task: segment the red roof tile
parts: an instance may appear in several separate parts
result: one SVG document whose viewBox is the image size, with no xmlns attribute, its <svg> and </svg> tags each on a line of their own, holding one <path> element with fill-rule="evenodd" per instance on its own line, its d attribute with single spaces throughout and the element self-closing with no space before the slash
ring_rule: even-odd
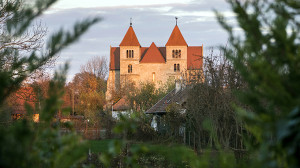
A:
<svg viewBox="0 0 300 168">
<path fill-rule="evenodd" d="M 109 65 L 110 70 L 119 70 L 120 68 L 120 48 L 118 47 L 111 47 L 110 52 L 110 67 Z"/>
<path fill-rule="evenodd" d="M 141 63 L 165 63 L 165 60 L 158 48 L 156 46 L 154 42 L 153 41 L 149 48 L 146 52 L 144 56 L 142 58 L 140 62 Z"/>
<path fill-rule="evenodd" d="M 141 54 L 140 53 L 141 58 L 143 58 L 147 51 L 149 47 L 142 47 L 140 48 L 140 52 Z"/>
<path fill-rule="evenodd" d="M 189 46 L 187 49 L 187 66 L 188 70 L 195 69 L 201 69 L 203 64 L 203 54 L 202 50 L 203 50 L 202 46 Z"/>
<path fill-rule="evenodd" d="M 181 33 L 178 26 L 176 25 L 173 30 L 167 43 L 166 42 L 166 46 L 187 46 L 187 44 L 185 40 L 184 39 L 184 38 Z"/>
<path fill-rule="evenodd" d="M 122 41 L 119 46 L 140 46 L 140 44 L 134 31 L 132 27 L 130 26 Z"/>
<path fill-rule="evenodd" d="M 128 110 L 129 108 L 129 104 L 126 96 L 124 97 L 123 97 L 117 102 L 113 105 L 113 110 L 116 111 L 121 111 Z"/>
<path fill-rule="evenodd" d="M 165 60 L 166 60 L 166 47 L 158 47 L 158 48 L 160 51 Z"/>
</svg>

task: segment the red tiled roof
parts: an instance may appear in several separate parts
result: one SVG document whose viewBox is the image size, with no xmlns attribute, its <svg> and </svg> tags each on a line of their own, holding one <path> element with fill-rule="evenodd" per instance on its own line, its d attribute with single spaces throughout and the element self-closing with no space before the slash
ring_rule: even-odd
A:
<svg viewBox="0 0 300 168">
<path fill-rule="evenodd" d="M 158 48 L 165 60 L 166 60 L 166 47 L 158 47 Z"/>
<path fill-rule="evenodd" d="M 140 52 L 141 54 L 140 53 L 141 58 L 143 58 L 147 51 L 149 47 L 142 47 L 140 48 Z"/>
<path fill-rule="evenodd" d="M 128 97 L 122 97 L 120 100 L 113 105 L 113 110 L 115 111 L 119 111 L 128 110 L 129 108 L 129 104 L 127 98 Z"/>
<path fill-rule="evenodd" d="M 201 69 L 203 64 L 203 59 L 202 50 L 203 50 L 202 46 L 189 46 L 187 49 L 187 68 L 188 70 L 195 69 Z"/>
<path fill-rule="evenodd" d="M 176 25 L 173 30 L 167 43 L 166 42 L 166 46 L 187 46 L 187 44 L 179 29 L 180 28 Z"/>
<path fill-rule="evenodd" d="M 130 26 L 122 41 L 119 46 L 140 46 L 140 44 L 134 31 L 132 27 L 133 26 Z"/>
<path fill-rule="evenodd" d="M 141 63 L 165 63 L 165 60 L 158 48 L 156 46 L 154 42 L 152 42 L 152 43 L 148 49 L 145 54 L 142 58 L 140 62 Z"/>
<path fill-rule="evenodd" d="M 120 48 L 118 47 L 111 47 L 110 56 L 110 67 L 109 65 L 110 70 L 119 70 L 120 68 Z"/>
</svg>

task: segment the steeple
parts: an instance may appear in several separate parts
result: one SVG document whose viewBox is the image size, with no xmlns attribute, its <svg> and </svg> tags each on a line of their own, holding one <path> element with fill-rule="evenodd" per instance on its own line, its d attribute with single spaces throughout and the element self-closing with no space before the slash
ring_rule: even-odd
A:
<svg viewBox="0 0 300 168">
<path fill-rule="evenodd" d="M 182 35 L 180 30 L 178 26 L 177 25 L 177 16 L 176 18 L 176 24 L 171 34 L 167 43 L 166 42 L 166 46 L 187 46 L 187 44 L 183 36 Z"/>
<path fill-rule="evenodd" d="M 127 31 L 127 32 L 124 37 L 122 41 L 119 46 L 140 46 L 140 44 L 134 31 L 132 27 L 132 22 L 130 22 L 130 26 Z"/>
</svg>

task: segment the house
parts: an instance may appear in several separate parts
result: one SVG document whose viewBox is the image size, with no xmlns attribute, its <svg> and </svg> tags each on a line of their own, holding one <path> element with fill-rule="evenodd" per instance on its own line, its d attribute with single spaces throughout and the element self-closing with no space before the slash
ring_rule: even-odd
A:
<svg viewBox="0 0 300 168">
<path fill-rule="evenodd" d="M 126 96 L 123 97 L 114 104 L 112 106 L 112 117 L 115 119 L 119 119 L 119 115 L 121 114 L 123 115 L 127 115 L 129 114 L 130 106 L 129 108 L 129 103 Z"/>
<path fill-rule="evenodd" d="M 178 106 L 181 114 L 185 114 L 189 88 L 188 88 L 183 80 L 176 80 L 175 85 L 175 89 L 174 89 L 171 91 L 164 97 L 160 100 L 158 102 L 145 112 L 145 114 L 148 114 L 153 115 L 151 126 L 156 130 L 158 130 L 160 126 L 158 125 L 164 123 L 161 123 L 160 118 L 167 113 L 167 107 L 173 104 L 179 105 Z"/>
<path fill-rule="evenodd" d="M 141 46 L 131 23 L 123 39 L 118 47 L 110 47 L 110 53 L 109 76 L 107 82 L 107 86 L 106 99 L 109 101 L 113 99 L 113 93 L 118 91 L 120 88 L 125 87 L 129 83 L 135 83 L 137 87 L 142 82 L 154 82 L 156 87 L 159 87 L 167 81 L 172 80 L 179 79 L 183 73 L 190 75 L 194 75 L 191 79 L 199 77 L 195 71 L 202 70 L 203 58 L 203 45 L 199 46 L 188 46 L 180 30 L 176 19 L 176 24 L 165 46 L 157 46 L 154 42 L 148 47 L 143 47 Z"/>
</svg>

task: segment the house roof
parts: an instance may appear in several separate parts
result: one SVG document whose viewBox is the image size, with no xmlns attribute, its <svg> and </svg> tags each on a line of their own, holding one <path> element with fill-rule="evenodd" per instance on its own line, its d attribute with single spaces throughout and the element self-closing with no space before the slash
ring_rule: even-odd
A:
<svg viewBox="0 0 300 168">
<path fill-rule="evenodd" d="M 187 69 L 191 70 L 192 69 L 201 69 L 203 64 L 203 47 L 201 46 L 189 46 L 187 49 Z"/>
<path fill-rule="evenodd" d="M 128 101 L 126 96 L 123 97 L 113 105 L 113 110 L 116 111 L 121 111 L 128 110 L 129 108 Z"/>
<path fill-rule="evenodd" d="M 120 68 L 120 48 L 118 47 L 111 47 L 110 50 L 110 64 L 109 66 L 110 70 L 119 70 Z"/>
<path fill-rule="evenodd" d="M 134 31 L 132 27 L 133 26 L 130 26 L 122 41 L 119 46 L 140 46 L 140 44 Z"/>
<path fill-rule="evenodd" d="M 154 42 L 152 42 L 152 43 L 143 56 L 140 62 L 141 63 L 165 63 L 165 59 L 158 48 L 156 46 Z"/>
<path fill-rule="evenodd" d="M 183 36 L 182 35 L 180 30 L 178 26 L 176 25 L 173 30 L 171 34 L 167 43 L 166 42 L 166 46 L 187 46 L 187 44 Z"/>
<path fill-rule="evenodd" d="M 188 93 L 188 89 L 186 87 L 185 89 L 181 89 L 176 93 L 174 88 L 171 92 L 170 92 L 164 97 L 160 100 L 153 106 L 144 113 L 149 114 L 167 113 L 166 112 L 166 107 L 171 104 L 174 103 L 182 104 L 182 103 L 186 101 Z"/>
</svg>

